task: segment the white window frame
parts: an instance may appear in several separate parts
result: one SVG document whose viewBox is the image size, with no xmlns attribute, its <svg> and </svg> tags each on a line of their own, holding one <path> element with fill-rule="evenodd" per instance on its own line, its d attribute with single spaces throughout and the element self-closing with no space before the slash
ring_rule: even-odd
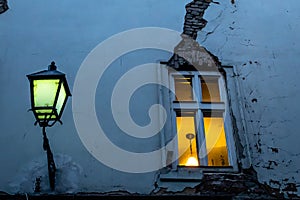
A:
<svg viewBox="0 0 300 200">
<path fill-rule="evenodd" d="M 175 91 L 175 81 L 174 77 L 179 76 L 192 76 L 193 95 L 194 101 L 176 101 L 174 92 L 170 92 L 169 99 L 170 97 L 171 107 L 172 133 L 176 136 L 177 132 L 176 117 L 178 110 L 185 111 L 183 110 L 191 111 L 195 111 L 195 118 L 201 127 L 197 129 L 201 131 L 196 131 L 197 136 L 201 141 L 200 143 L 205 140 L 204 134 L 203 111 L 208 110 L 216 110 L 224 113 L 223 115 L 225 134 L 227 144 L 228 154 L 229 167 L 207 166 L 208 164 L 207 157 L 199 159 L 201 166 L 197 167 L 179 166 L 178 159 L 173 163 L 172 168 L 178 170 L 196 168 L 200 170 L 211 171 L 237 171 L 237 159 L 233 134 L 232 124 L 229 109 L 228 102 L 228 98 L 226 92 L 226 87 L 224 78 L 220 72 L 216 71 L 182 71 L 178 72 L 169 72 L 169 82 L 171 91 Z M 218 77 L 218 81 L 220 96 L 220 102 L 206 103 L 201 100 L 202 96 L 201 85 L 201 76 L 205 76 Z M 174 151 L 174 156 L 178 157 L 178 146 L 177 142 Z M 200 158 L 200 147 L 198 146 L 199 153 L 198 157 Z M 195 97 L 199 98 L 196 101 Z"/>
</svg>

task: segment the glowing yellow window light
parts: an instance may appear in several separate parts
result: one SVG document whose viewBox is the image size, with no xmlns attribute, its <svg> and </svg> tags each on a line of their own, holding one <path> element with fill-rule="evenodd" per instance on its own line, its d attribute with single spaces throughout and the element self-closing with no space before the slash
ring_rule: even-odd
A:
<svg viewBox="0 0 300 200">
<path fill-rule="evenodd" d="M 177 128 L 178 148 L 178 152 L 179 158 L 178 162 L 179 166 L 199 166 L 199 162 L 198 160 L 196 139 L 195 132 L 195 125 L 194 116 L 188 115 L 186 116 L 176 116 Z M 187 139 L 187 134 L 191 134 L 194 136 L 189 138 L 191 138 L 192 139 Z"/>
<path fill-rule="evenodd" d="M 206 146 L 207 152 L 208 166 L 229 166 L 228 153 L 226 139 L 225 134 L 223 117 L 219 115 L 220 116 L 209 116 L 211 114 L 207 114 L 209 115 L 204 117 L 204 126 L 205 132 Z"/>
<path fill-rule="evenodd" d="M 202 96 L 202 101 L 206 103 L 219 102 L 221 101 L 220 96 L 219 85 L 218 81 L 218 77 L 201 76 L 201 80 Z"/>
<path fill-rule="evenodd" d="M 177 76 L 179 77 L 175 77 L 175 89 L 176 101 L 192 101 L 193 99 L 192 81 L 192 79 L 193 78 L 189 77 Z"/>
<path fill-rule="evenodd" d="M 194 157 L 189 157 L 185 165 L 188 166 L 199 166 L 199 164 L 198 160 Z"/>
</svg>

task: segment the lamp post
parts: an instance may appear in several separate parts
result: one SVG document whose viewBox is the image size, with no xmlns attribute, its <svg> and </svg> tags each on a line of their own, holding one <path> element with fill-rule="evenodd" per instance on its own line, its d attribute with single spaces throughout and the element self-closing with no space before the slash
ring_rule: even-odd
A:
<svg viewBox="0 0 300 200">
<path fill-rule="evenodd" d="M 48 66 L 48 70 L 40 71 L 32 74 L 26 75 L 30 83 L 31 106 L 31 110 L 34 114 L 36 121 L 33 125 L 38 125 L 42 127 L 43 139 L 43 149 L 46 151 L 47 155 L 48 170 L 50 187 L 52 191 L 55 189 L 55 176 L 56 168 L 52 152 L 50 148 L 49 141 L 46 134 L 46 127 L 51 127 L 57 122 L 62 123 L 60 119 L 68 98 L 71 94 L 68 86 L 66 78 L 64 73 L 58 71 L 54 61 L 50 63 L 52 64 Z"/>
</svg>

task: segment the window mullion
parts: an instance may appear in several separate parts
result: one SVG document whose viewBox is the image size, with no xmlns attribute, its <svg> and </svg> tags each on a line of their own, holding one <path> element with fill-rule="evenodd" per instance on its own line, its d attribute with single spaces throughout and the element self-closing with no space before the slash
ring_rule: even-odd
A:
<svg viewBox="0 0 300 200">
<path fill-rule="evenodd" d="M 218 81 L 220 96 L 221 102 L 224 102 L 226 105 L 226 99 L 227 101 L 225 90 L 221 88 L 225 88 L 225 83 L 223 78 L 221 77 L 219 77 Z"/>
<path fill-rule="evenodd" d="M 200 104 L 202 100 L 202 95 L 201 86 L 200 88 L 201 84 L 200 80 L 199 75 L 196 74 L 194 77 L 194 87 L 193 87 L 195 95 L 195 99 L 193 99 L 199 103 L 197 104 Z"/>
<path fill-rule="evenodd" d="M 193 87 L 195 95 L 195 100 L 197 101 L 198 107 L 196 114 L 196 124 L 197 128 L 198 148 L 198 157 L 200 161 L 200 165 L 203 166 L 207 166 L 208 164 L 207 158 L 206 155 L 206 146 L 204 130 L 203 115 L 201 109 L 202 94 L 201 89 L 201 85 L 200 78 L 198 74 L 195 74 L 194 79 L 194 83 Z"/>
<path fill-rule="evenodd" d="M 201 110 L 199 109 L 196 116 L 197 124 L 197 132 L 199 140 L 198 141 L 198 156 L 200 160 L 200 165 L 203 166 L 207 166 L 208 164 L 207 156 L 207 152 L 205 136 L 204 129 L 203 114 Z"/>
<path fill-rule="evenodd" d="M 177 137 L 176 119 L 176 112 L 175 110 L 177 106 L 176 106 L 177 104 L 172 103 L 171 106 L 171 122 L 172 124 L 171 129 L 172 133 L 172 137 Z M 169 92 L 169 98 L 171 102 L 174 102 L 175 100 L 175 84 L 174 75 L 171 74 L 170 76 L 171 78 L 169 80 L 170 89 Z M 173 147 L 172 151 L 175 157 L 176 158 L 178 158 L 178 146 L 177 142 L 175 142 Z M 174 168 L 178 166 L 178 160 L 176 159 L 176 161 L 172 164 L 172 168 Z"/>
<path fill-rule="evenodd" d="M 176 95 L 175 90 L 175 82 L 174 77 L 175 76 L 171 75 L 170 82 L 170 89 L 172 90 L 169 90 L 170 95 L 171 99 L 171 102 L 174 102 L 175 100 L 175 93 Z"/>
<path fill-rule="evenodd" d="M 199 106 L 199 108 L 203 110 L 225 110 L 225 104 L 223 103 L 210 103 L 212 104 L 205 103 L 201 103 L 200 101 Z"/>
<path fill-rule="evenodd" d="M 172 130 L 173 128 L 174 137 L 178 137 L 177 129 L 176 116 L 176 112 L 173 108 L 172 111 L 172 116 L 174 116 L 174 118 L 172 120 L 172 128 L 173 126 Z M 174 145 L 174 151 L 173 151 L 175 158 L 178 158 L 179 158 L 178 146 L 178 142 L 176 142 L 174 143 L 175 147 Z M 174 165 L 176 168 L 179 164 L 178 159 L 176 159 L 175 163 L 174 164 Z M 175 140 L 177 141 L 177 139 Z"/>
</svg>

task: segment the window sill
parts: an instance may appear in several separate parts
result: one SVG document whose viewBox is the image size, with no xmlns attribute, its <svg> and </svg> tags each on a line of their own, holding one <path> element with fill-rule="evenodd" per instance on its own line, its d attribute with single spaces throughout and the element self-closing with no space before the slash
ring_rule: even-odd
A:
<svg viewBox="0 0 300 200">
<path fill-rule="evenodd" d="M 173 103 L 197 103 L 197 101 L 191 100 L 189 101 L 173 101 Z"/>
<path fill-rule="evenodd" d="M 160 176 L 160 181 L 165 182 L 198 182 L 202 180 L 204 174 L 207 173 L 217 173 L 236 172 L 232 166 L 226 167 L 204 167 L 206 166 L 198 167 L 181 167 L 179 166 L 176 171 L 175 169 L 165 173 L 161 173 Z"/>
<path fill-rule="evenodd" d="M 198 170 L 195 170 L 191 168 L 192 169 L 184 170 L 179 170 L 167 172 L 166 174 L 160 174 L 160 180 L 166 182 L 187 182 L 185 181 L 192 182 L 197 182 L 202 180 L 203 176 L 203 174 L 198 172 Z"/>
<path fill-rule="evenodd" d="M 201 101 L 202 104 L 226 104 L 223 102 L 213 102 Z"/>
<path fill-rule="evenodd" d="M 223 105 L 226 103 L 222 102 L 214 102 L 200 101 L 202 105 L 203 104 L 219 104 Z M 180 104 L 189 103 L 197 103 L 197 101 L 192 100 L 190 101 L 173 101 L 173 103 L 182 103 Z"/>
</svg>

